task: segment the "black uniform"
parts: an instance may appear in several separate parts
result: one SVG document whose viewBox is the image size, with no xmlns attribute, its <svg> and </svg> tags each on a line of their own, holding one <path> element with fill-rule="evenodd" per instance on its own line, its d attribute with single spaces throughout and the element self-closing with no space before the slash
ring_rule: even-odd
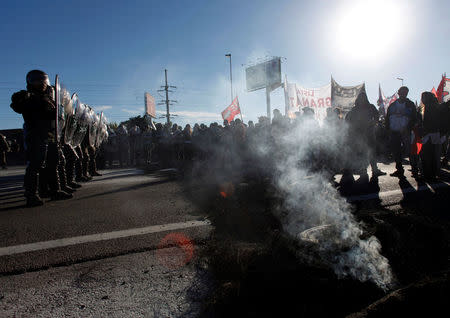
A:
<svg viewBox="0 0 450 318">
<path fill-rule="evenodd" d="M 49 91 L 44 92 L 26 91 L 22 90 L 13 94 L 11 107 L 17 112 L 22 114 L 24 121 L 24 136 L 27 164 L 24 182 L 25 192 L 25 196 L 28 198 L 36 197 L 37 191 L 38 177 L 39 171 L 46 168 L 45 164 L 47 157 L 49 143 L 55 142 L 55 129 L 56 107 L 51 95 Z M 53 168 L 52 179 L 57 179 L 56 165 L 47 168 Z"/>
<path fill-rule="evenodd" d="M 25 195 L 27 199 L 27 205 L 32 206 L 43 204 L 37 195 L 38 180 L 38 176 L 45 176 L 50 192 L 51 199 L 63 199 L 70 198 L 71 196 L 59 191 L 58 164 L 58 149 L 55 136 L 56 106 L 53 97 L 53 90 L 49 83 L 47 74 L 41 71 L 35 70 L 27 73 L 27 90 L 20 91 L 13 94 L 11 108 L 18 113 L 22 114 L 24 121 L 24 136 L 27 164 L 24 181 Z"/>
</svg>

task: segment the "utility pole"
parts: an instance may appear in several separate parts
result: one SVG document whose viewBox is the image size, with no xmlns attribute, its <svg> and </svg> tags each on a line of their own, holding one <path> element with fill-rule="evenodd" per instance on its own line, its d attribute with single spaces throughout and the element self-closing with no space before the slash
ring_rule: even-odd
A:
<svg viewBox="0 0 450 318">
<path fill-rule="evenodd" d="M 165 104 L 166 106 L 166 114 L 167 124 L 170 125 L 170 119 L 172 117 L 176 115 L 170 115 L 170 107 L 171 103 L 175 103 L 178 101 L 173 100 L 169 100 L 169 92 L 173 92 L 174 91 L 168 89 L 171 88 L 176 88 L 176 86 L 169 86 L 168 83 L 167 69 L 165 69 L 165 85 L 160 87 L 164 89 L 158 90 L 158 92 L 166 91 L 165 92 L 165 100 L 159 102 L 158 105 L 162 105 Z"/>
<path fill-rule="evenodd" d="M 166 104 L 166 112 L 167 124 L 170 124 L 170 117 L 169 104 L 168 87 L 167 70 L 166 68 L 165 71 L 165 84 Z"/>
</svg>

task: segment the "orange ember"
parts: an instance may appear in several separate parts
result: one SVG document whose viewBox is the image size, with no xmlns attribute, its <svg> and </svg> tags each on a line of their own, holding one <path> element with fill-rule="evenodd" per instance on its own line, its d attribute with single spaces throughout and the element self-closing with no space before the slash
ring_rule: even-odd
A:
<svg viewBox="0 0 450 318">
<path fill-rule="evenodd" d="M 234 187 L 232 183 L 230 182 L 226 182 L 220 185 L 220 194 L 223 198 L 227 198 L 232 196 L 234 192 Z"/>
</svg>

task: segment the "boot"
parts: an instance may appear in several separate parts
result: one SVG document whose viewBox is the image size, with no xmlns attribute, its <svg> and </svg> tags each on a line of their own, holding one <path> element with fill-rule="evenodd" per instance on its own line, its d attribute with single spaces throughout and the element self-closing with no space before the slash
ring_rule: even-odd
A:
<svg viewBox="0 0 450 318">
<path fill-rule="evenodd" d="M 71 194 L 75 192 L 76 192 L 76 190 L 68 186 L 64 186 L 66 187 L 61 187 L 61 190 L 69 194 Z"/>
<path fill-rule="evenodd" d="M 38 185 L 38 192 L 40 197 L 43 198 L 48 198 L 49 196 L 49 189 L 48 182 L 47 171 L 44 167 L 42 170 L 41 168 L 39 172 Z"/>
<path fill-rule="evenodd" d="M 31 207 L 36 206 L 43 205 L 43 201 L 41 200 L 37 194 L 38 183 L 39 181 L 37 170 L 29 166 L 30 167 L 27 167 L 24 179 L 24 185 L 25 191 L 24 195 L 27 200 L 27 207 Z"/>
<path fill-rule="evenodd" d="M 71 194 L 66 193 L 62 191 L 56 191 L 52 193 L 50 197 L 52 201 L 64 200 L 68 199 L 73 198 L 73 195 Z"/>
<path fill-rule="evenodd" d="M 41 206 L 45 203 L 36 195 L 32 196 L 30 196 L 25 199 L 27 199 L 26 206 L 28 207 L 32 207 Z"/>
<path fill-rule="evenodd" d="M 91 180 L 92 178 L 93 177 L 83 176 L 85 175 L 81 176 L 80 178 L 76 178 L 76 182 L 87 182 Z"/>
<path fill-rule="evenodd" d="M 82 187 L 81 185 L 74 182 L 69 182 L 68 186 L 74 189 L 77 189 Z"/>
<path fill-rule="evenodd" d="M 50 198 L 50 192 L 48 191 L 40 191 L 39 193 L 39 197 L 42 198 Z"/>
</svg>

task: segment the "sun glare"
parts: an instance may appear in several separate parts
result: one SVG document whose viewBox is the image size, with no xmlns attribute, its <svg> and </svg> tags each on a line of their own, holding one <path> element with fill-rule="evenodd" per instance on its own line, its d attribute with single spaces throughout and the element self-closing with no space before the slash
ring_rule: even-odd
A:
<svg viewBox="0 0 450 318">
<path fill-rule="evenodd" d="M 390 51 L 395 50 L 394 45 L 406 33 L 406 27 L 405 23 L 408 18 L 401 18 L 409 16 L 401 12 L 402 8 L 399 1 L 379 0 L 363 0 L 359 1 L 348 1 L 336 14 L 336 22 L 334 30 L 331 31 L 335 40 L 337 49 L 341 55 L 351 59 L 364 60 L 368 61 L 378 59 L 383 59 L 389 56 Z"/>
</svg>

